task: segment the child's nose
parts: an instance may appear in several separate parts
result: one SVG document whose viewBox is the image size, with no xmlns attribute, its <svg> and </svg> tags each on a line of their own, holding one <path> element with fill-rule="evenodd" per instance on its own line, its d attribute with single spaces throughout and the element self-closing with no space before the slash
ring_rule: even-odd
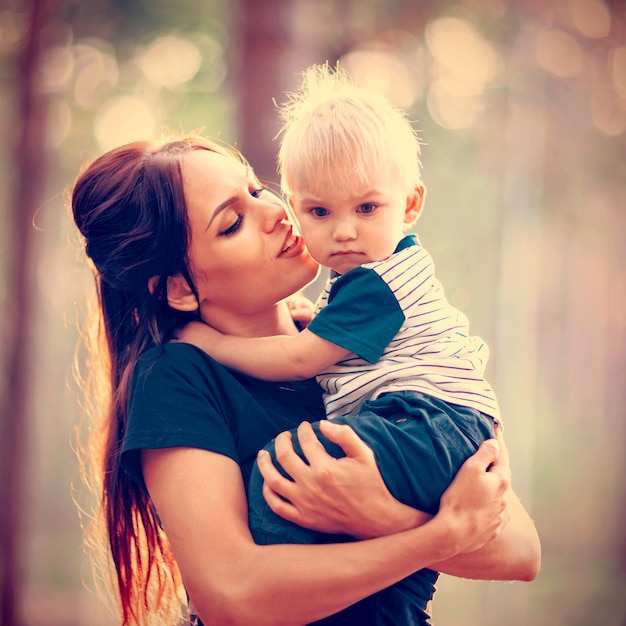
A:
<svg viewBox="0 0 626 626">
<path fill-rule="evenodd" d="M 343 221 L 336 223 L 334 229 L 333 234 L 335 241 L 344 241 L 351 240 L 356 238 L 356 230 L 350 221 Z"/>
</svg>

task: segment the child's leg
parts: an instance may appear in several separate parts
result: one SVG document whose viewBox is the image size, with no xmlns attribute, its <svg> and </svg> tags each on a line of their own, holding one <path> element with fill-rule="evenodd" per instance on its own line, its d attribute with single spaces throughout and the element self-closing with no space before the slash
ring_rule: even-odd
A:
<svg viewBox="0 0 626 626">
<path fill-rule="evenodd" d="M 352 418 L 341 418 L 335 421 L 351 425 L 363 440 L 373 449 L 380 472 L 391 493 L 403 503 L 433 514 L 438 511 L 440 498 L 465 460 L 474 453 L 485 439 L 495 437 L 493 419 L 467 407 L 451 404 L 423 394 L 414 392 L 387 393 L 375 400 L 364 403 L 360 414 Z"/>
</svg>

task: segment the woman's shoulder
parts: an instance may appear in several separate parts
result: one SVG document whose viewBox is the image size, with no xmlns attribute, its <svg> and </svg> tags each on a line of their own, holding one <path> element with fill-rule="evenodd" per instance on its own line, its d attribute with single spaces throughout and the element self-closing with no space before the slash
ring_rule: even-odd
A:
<svg viewBox="0 0 626 626">
<path fill-rule="evenodd" d="M 187 411 L 195 411 L 206 412 L 207 406 L 218 407 L 238 405 L 243 401 L 243 388 L 234 373 L 226 368 L 200 349 L 190 344 L 182 343 L 169 343 L 146 350 L 137 363 L 132 376 L 130 398 L 132 407 L 153 412 L 163 412 L 172 413 L 176 405 L 185 406 Z"/>
<path fill-rule="evenodd" d="M 157 346 L 153 346 L 144 351 L 139 360 L 139 364 L 144 367 L 158 363 L 167 365 L 180 363 L 191 362 L 199 360 L 205 360 L 205 357 L 210 359 L 209 355 L 204 352 L 192 344 L 180 342 L 170 342 Z"/>
<path fill-rule="evenodd" d="M 158 378 L 162 376 L 171 376 L 177 374 L 192 378 L 199 377 L 203 379 L 212 378 L 216 376 L 221 377 L 228 375 L 227 370 L 206 353 L 195 346 L 187 343 L 177 342 L 171 342 L 158 346 L 151 347 L 142 354 L 137 363 L 134 374 L 135 381 L 141 377 Z"/>
<path fill-rule="evenodd" d="M 134 369 L 129 397 L 127 423 L 122 448 L 122 466 L 143 486 L 139 451 L 148 448 L 156 449 L 179 447 L 192 447 L 204 449 L 228 456 L 238 462 L 239 457 L 234 437 L 235 409 L 224 399 L 240 397 L 240 388 L 224 368 L 199 349 L 189 344 L 173 343 L 148 349 L 143 353 Z"/>
<path fill-rule="evenodd" d="M 127 432 L 124 444 L 124 450 L 145 447 L 168 447 L 176 445 L 196 445 L 210 449 L 214 438 L 227 439 L 235 409 L 232 405 L 241 395 L 241 387 L 228 371 L 208 355 L 190 344 L 170 343 L 144 351 L 133 372 L 129 397 Z"/>
</svg>

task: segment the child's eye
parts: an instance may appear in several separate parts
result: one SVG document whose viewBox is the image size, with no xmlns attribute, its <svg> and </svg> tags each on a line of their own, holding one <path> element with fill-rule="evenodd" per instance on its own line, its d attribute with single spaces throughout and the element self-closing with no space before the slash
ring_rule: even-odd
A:
<svg viewBox="0 0 626 626">
<path fill-rule="evenodd" d="M 374 212 L 375 211 L 377 207 L 375 204 L 369 203 L 365 203 L 361 205 L 360 204 L 359 211 L 360 212 L 364 214 L 370 214 Z"/>
<path fill-rule="evenodd" d="M 239 230 L 242 224 L 243 220 L 243 215 L 238 213 L 235 220 L 230 226 L 223 230 L 218 233 L 218 236 L 228 236 L 233 234 Z"/>
<path fill-rule="evenodd" d="M 328 215 L 328 211 L 325 208 L 321 207 L 314 207 L 310 209 L 310 212 L 313 216 L 318 217 L 323 217 L 327 215 Z"/>
</svg>

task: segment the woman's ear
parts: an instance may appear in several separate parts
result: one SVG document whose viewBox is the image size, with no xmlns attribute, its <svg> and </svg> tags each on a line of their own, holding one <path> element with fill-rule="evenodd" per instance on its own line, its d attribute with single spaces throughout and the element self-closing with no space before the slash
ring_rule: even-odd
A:
<svg viewBox="0 0 626 626">
<path fill-rule="evenodd" d="M 411 193 L 407 198 L 404 221 L 405 224 L 412 224 L 417 220 L 423 208 L 426 194 L 426 189 L 424 185 L 416 185 Z"/>
<path fill-rule="evenodd" d="M 185 312 L 193 312 L 197 311 L 199 304 L 195 294 L 190 287 L 186 279 L 180 274 L 168 277 L 166 282 L 167 298 L 169 306 L 177 310 Z M 155 276 L 150 279 L 148 285 L 150 290 L 153 291 L 159 278 Z"/>
</svg>

